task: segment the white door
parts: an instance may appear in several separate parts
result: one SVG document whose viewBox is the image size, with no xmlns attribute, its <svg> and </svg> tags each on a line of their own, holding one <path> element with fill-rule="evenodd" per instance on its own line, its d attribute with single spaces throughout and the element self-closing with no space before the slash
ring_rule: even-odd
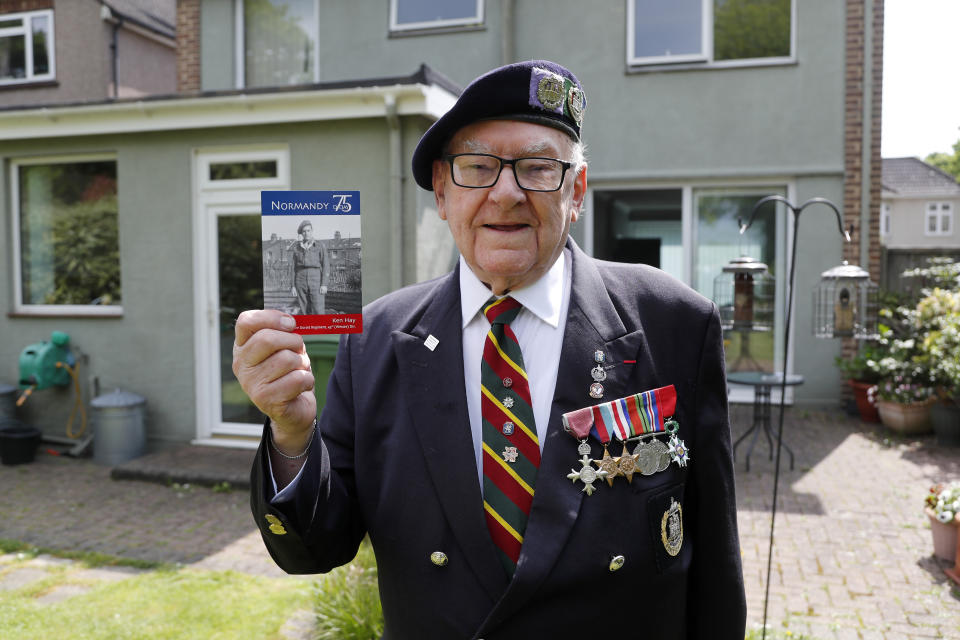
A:
<svg viewBox="0 0 960 640">
<path fill-rule="evenodd" d="M 194 269 L 197 396 L 197 442 L 234 446 L 254 446 L 262 430 L 262 416 L 244 394 L 231 370 L 234 321 L 243 309 L 262 308 L 262 274 L 260 196 L 261 190 L 281 190 L 289 188 L 289 162 L 286 148 L 252 148 L 197 150 L 194 161 L 196 192 L 194 211 Z"/>
</svg>

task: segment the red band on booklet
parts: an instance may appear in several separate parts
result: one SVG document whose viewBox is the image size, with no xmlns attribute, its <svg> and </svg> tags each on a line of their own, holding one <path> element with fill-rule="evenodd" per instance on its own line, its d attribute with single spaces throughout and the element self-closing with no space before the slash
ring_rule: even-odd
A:
<svg viewBox="0 0 960 640">
<path fill-rule="evenodd" d="M 297 324 L 295 332 L 302 335 L 323 334 L 362 333 L 362 314 L 330 314 L 308 315 L 294 315 Z"/>
</svg>

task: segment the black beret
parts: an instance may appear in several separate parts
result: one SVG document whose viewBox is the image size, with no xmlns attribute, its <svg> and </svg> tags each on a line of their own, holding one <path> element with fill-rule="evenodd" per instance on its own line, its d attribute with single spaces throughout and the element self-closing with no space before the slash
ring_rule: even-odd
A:
<svg viewBox="0 0 960 640">
<path fill-rule="evenodd" d="M 522 120 L 550 126 L 566 133 L 575 140 L 579 140 L 586 100 L 582 87 L 574 74 L 559 64 L 543 60 L 533 60 L 499 67 L 477 78 L 466 87 L 452 108 L 432 125 L 421 138 L 413 155 L 412 164 L 413 174 L 418 185 L 427 190 L 432 190 L 432 162 L 441 156 L 445 144 L 461 128 L 479 120 L 496 119 Z"/>
</svg>

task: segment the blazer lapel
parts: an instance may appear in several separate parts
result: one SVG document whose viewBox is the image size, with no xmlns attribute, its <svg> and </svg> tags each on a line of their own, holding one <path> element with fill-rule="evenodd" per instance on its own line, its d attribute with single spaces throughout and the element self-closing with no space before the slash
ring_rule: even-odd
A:
<svg viewBox="0 0 960 640">
<path fill-rule="evenodd" d="M 462 334 L 458 270 L 454 270 L 443 283 L 416 325 L 409 332 L 397 331 L 393 333 L 394 349 L 399 369 L 399 382 L 406 397 L 415 399 L 411 404 L 415 407 L 410 416 L 431 478 L 448 522 L 471 567 L 494 602 L 503 595 L 507 581 L 486 525 L 465 398 L 463 373 Z M 423 340 L 432 335 L 438 340 L 433 350 L 426 347 Z"/>
<path fill-rule="evenodd" d="M 569 411 L 621 397 L 631 390 L 630 379 L 641 385 L 655 380 L 642 329 L 628 333 L 611 301 L 599 273 L 590 258 L 580 250 L 571 239 L 566 246 L 572 251 L 572 286 L 555 393 L 532 508 L 516 573 L 506 592 L 483 626 L 485 630 L 491 629 L 523 606 L 547 576 L 562 552 L 578 515 L 584 495 L 581 484 L 574 484 L 565 477 L 574 468 L 578 468 L 575 439 L 562 428 L 561 415 Z M 603 382 L 604 394 L 601 399 L 590 398 L 591 371 L 596 365 L 594 354 L 598 349 L 605 353 L 607 378 Z"/>
</svg>

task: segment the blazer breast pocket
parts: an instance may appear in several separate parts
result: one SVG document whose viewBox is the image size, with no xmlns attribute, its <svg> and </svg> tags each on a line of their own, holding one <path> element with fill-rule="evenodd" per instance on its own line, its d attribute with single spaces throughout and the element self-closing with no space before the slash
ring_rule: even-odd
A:
<svg viewBox="0 0 960 640">
<path fill-rule="evenodd" d="M 681 482 L 653 490 L 646 498 L 647 526 L 658 572 L 665 573 L 679 561 L 684 547 L 684 517 L 683 510 L 684 484 Z"/>
</svg>

